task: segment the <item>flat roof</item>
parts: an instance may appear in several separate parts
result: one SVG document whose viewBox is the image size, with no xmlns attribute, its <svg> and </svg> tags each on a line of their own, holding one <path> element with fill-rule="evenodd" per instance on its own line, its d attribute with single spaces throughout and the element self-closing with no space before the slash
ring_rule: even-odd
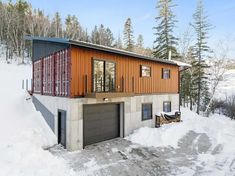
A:
<svg viewBox="0 0 235 176">
<path fill-rule="evenodd" d="M 61 43 L 73 45 L 75 46 L 87 48 L 96 50 L 103 51 L 116 54 L 138 58 L 146 60 L 148 60 L 161 63 L 174 65 L 179 66 L 178 64 L 171 60 L 165 60 L 151 57 L 144 55 L 139 54 L 132 52 L 114 48 L 101 45 L 94 44 L 86 42 L 80 41 L 76 41 L 63 38 L 57 38 L 41 37 L 37 37 L 27 36 L 26 35 L 25 40 L 34 40 L 52 42 L 57 43 Z"/>
</svg>

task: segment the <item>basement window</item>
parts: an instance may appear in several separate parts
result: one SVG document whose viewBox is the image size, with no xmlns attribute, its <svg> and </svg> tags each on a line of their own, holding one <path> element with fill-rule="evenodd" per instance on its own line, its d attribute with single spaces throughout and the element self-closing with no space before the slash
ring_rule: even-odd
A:
<svg viewBox="0 0 235 176">
<path fill-rule="evenodd" d="M 150 103 L 144 103 L 146 104 L 142 104 L 142 121 L 152 119 L 152 104 Z"/>
<path fill-rule="evenodd" d="M 140 68 L 140 74 L 141 72 L 140 76 L 143 77 L 151 77 L 151 68 L 152 67 L 148 66 L 141 65 Z"/>
<path fill-rule="evenodd" d="M 168 69 L 162 68 L 162 79 L 170 79 L 170 69 Z"/>
<path fill-rule="evenodd" d="M 163 112 L 171 112 L 171 102 L 169 101 L 164 101 L 163 104 Z"/>
</svg>

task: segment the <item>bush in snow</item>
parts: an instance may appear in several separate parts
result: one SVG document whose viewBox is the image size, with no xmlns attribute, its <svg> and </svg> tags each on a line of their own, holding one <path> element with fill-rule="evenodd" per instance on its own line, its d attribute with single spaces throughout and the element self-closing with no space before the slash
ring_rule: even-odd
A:
<svg viewBox="0 0 235 176">
<path fill-rule="evenodd" d="M 213 113 L 216 112 L 216 113 L 223 114 L 235 120 L 235 95 L 232 95 L 234 96 L 227 97 L 225 101 L 219 100 L 214 100 L 213 105 L 212 103 L 212 107 L 211 109 Z"/>
</svg>

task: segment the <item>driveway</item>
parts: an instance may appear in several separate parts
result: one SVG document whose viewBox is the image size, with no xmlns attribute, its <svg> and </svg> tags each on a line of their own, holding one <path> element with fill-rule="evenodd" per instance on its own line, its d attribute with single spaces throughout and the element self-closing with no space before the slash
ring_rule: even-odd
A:
<svg viewBox="0 0 235 176">
<path fill-rule="evenodd" d="M 205 174 L 203 163 L 200 165 L 195 165 L 195 162 L 199 154 L 210 152 L 210 153 L 215 154 L 221 150 L 221 146 L 216 146 L 212 151 L 211 147 L 211 143 L 207 135 L 203 133 L 196 133 L 191 131 L 179 141 L 177 149 L 170 147 L 159 148 L 149 147 L 145 147 L 134 144 L 122 138 L 115 139 L 88 146 L 84 150 L 77 152 L 68 152 L 59 146 L 56 146 L 50 149 L 51 153 L 66 160 L 71 167 L 80 175 L 96 175 L 101 176 L 105 175 L 120 176 L 137 176 L 174 175 L 187 174 L 192 173 L 189 175 L 198 175 Z"/>
</svg>

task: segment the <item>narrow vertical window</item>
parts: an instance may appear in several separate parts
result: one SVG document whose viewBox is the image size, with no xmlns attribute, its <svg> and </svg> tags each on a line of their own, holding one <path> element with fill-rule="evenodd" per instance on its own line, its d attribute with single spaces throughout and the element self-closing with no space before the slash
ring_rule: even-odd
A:
<svg viewBox="0 0 235 176">
<path fill-rule="evenodd" d="M 171 102 L 169 101 L 164 101 L 163 104 L 163 112 L 171 112 Z"/>
</svg>

